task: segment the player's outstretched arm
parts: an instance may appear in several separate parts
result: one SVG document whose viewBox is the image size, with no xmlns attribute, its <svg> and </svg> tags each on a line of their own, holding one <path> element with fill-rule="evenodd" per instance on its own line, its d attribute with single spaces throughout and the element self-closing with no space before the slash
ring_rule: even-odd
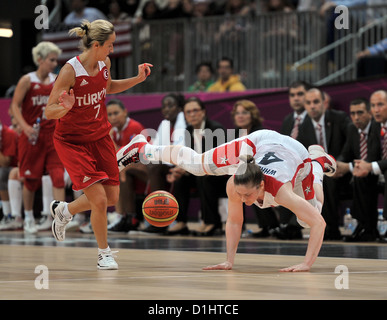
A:
<svg viewBox="0 0 387 320">
<path fill-rule="evenodd" d="M 231 270 L 233 266 L 236 253 L 239 242 L 241 235 L 242 226 L 243 222 L 243 203 L 240 199 L 235 192 L 233 183 L 232 181 L 233 177 L 230 177 L 227 184 L 228 206 L 228 216 L 226 224 L 226 231 L 227 253 L 227 259 L 225 262 L 215 265 L 211 265 L 203 268 L 203 270 Z"/>
<path fill-rule="evenodd" d="M 302 272 L 309 271 L 318 256 L 323 240 L 324 232 L 326 224 L 323 218 L 317 209 L 312 206 L 309 202 L 294 193 L 290 181 L 280 188 L 275 199 L 278 204 L 283 206 L 295 213 L 298 218 L 310 226 L 310 234 L 307 251 L 304 260 L 301 264 L 296 265 L 286 268 L 281 269 L 282 272 Z"/>
<path fill-rule="evenodd" d="M 109 78 L 107 86 L 107 93 L 109 94 L 113 94 L 122 92 L 129 89 L 138 84 L 146 80 L 146 79 L 151 73 L 151 67 L 153 67 L 153 65 L 149 63 L 144 63 L 139 65 L 138 66 L 138 72 L 137 76 L 125 79 L 119 80 L 112 80 L 110 76 L 110 71 L 109 74 Z M 110 70 L 110 61 L 108 57 L 106 63 L 106 64 L 109 70 Z"/>
</svg>

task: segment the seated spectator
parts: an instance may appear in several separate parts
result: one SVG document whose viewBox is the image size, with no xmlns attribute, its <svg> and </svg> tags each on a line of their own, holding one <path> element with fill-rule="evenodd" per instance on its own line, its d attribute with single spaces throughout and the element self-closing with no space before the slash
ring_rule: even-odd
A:
<svg viewBox="0 0 387 320">
<path fill-rule="evenodd" d="M 122 10 L 127 13 L 130 18 L 134 18 L 136 12 L 139 6 L 141 0 L 123 0 L 121 1 L 122 5 Z"/>
<path fill-rule="evenodd" d="M 213 77 L 214 71 L 210 62 L 201 62 L 196 68 L 195 72 L 197 77 L 197 81 L 188 88 L 188 92 L 205 92 L 214 82 Z"/>
<path fill-rule="evenodd" d="M 355 159 L 361 159 L 365 161 L 370 162 L 379 160 L 380 154 L 379 135 L 380 137 L 380 125 L 372 119 L 369 102 L 365 99 L 356 99 L 350 102 L 350 115 L 352 122 L 348 129 L 347 139 L 343 149 L 340 155 L 337 159 L 337 171 L 336 175 L 339 177 L 349 172 L 353 173 Z M 378 238 L 377 225 L 378 214 L 377 210 L 378 194 L 378 175 L 374 175 L 370 173 L 364 177 L 359 177 L 353 176 L 351 185 L 353 193 L 353 201 L 350 215 L 358 221 L 358 225 L 352 234 L 344 239 L 349 242 L 374 241 Z"/>
<path fill-rule="evenodd" d="M 168 0 L 140 0 L 140 4 L 139 4 L 135 14 L 135 19 L 136 23 L 141 23 L 145 20 L 158 19 L 160 19 L 160 12 L 166 8 L 168 4 Z"/>
<path fill-rule="evenodd" d="M 127 232 L 137 228 L 142 218 L 142 213 L 136 211 L 136 196 L 140 194 L 144 195 L 146 186 L 148 179 L 147 169 L 145 165 L 139 162 L 129 166 L 120 173 L 120 189 L 119 200 L 116 206 L 117 218 L 108 227 L 108 231 L 113 232 Z M 137 121 L 129 117 L 126 109 L 121 100 L 113 99 L 107 103 L 107 107 L 108 121 L 112 124 L 111 136 L 117 150 L 129 143 L 136 135 L 141 133 L 146 135 L 144 126 Z"/>
<path fill-rule="evenodd" d="M 107 18 L 102 12 L 95 8 L 91 7 L 87 7 L 87 0 L 71 0 L 71 12 L 65 17 L 64 22 L 65 24 L 70 25 L 80 25 L 82 21 L 86 19 L 90 22 L 91 22 L 98 19 L 102 19 L 107 20 Z"/>
<path fill-rule="evenodd" d="M 194 230 L 194 234 L 200 236 L 211 236 L 217 234 L 222 234 L 222 220 L 219 211 L 219 198 L 226 198 L 226 190 L 227 176 L 194 176 L 186 172 L 180 168 L 173 168 L 168 178 L 170 182 L 174 182 L 174 194 L 179 203 L 179 214 L 176 220 L 177 224 L 169 228 L 168 235 L 183 234 L 188 234 L 187 222 L 188 218 L 187 214 L 190 200 L 190 192 L 193 186 L 197 189 L 201 204 L 202 223 L 198 230 Z M 187 123 L 187 133 L 184 145 L 188 146 L 201 153 L 226 142 L 226 132 L 222 125 L 217 122 L 207 118 L 205 107 L 201 100 L 195 97 L 190 97 L 186 102 L 183 109 Z"/>
<path fill-rule="evenodd" d="M 232 58 L 224 57 L 219 60 L 217 64 L 218 80 L 208 88 L 208 92 L 220 92 L 245 91 L 246 88 L 241 81 L 239 75 L 234 74 L 234 68 Z"/>
<path fill-rule="evenodd" d="M 123 6 L 121 2 L 116 0 L 115 0 L 110 3 L 109 8 L 108 18 L 110 22 L 114 24 L 116 23 L 123 22 L 127 22 L 131 21 L 131 19 L 129 15 L 124 11 L 123 10 Z"/>
<path fill-rule="evenodd" d="M 11 212 L 10 202 L 8 190 L 8 178 L 9 174 L 13 167 L 17 167 L 17 153 L 18 133 L 6 125 L 0 122 L 0 197 L 2 204 L 3 218 L 0 224 L 0 230 L 6 230 L 5 225 L 9 223 L 12 217 Z M 22 227 L 22 223 L 20 220 L 20 227 Z"/>
<path fill-rule="evenodd" d="M 370 103 L 371 112 L 375 120 L 380 126 L 380 133 L 379 138 L 374 141 L 376 147 L 380 147 L 378 160 L 372 161 L 371 162 L 361 159 L 355 160 L 354 169 L 352 174 L 356 177 L 367 177 L 369 174 L 378 175 L 382 174 L 387 182 L 387 136 L 386 132 L 387 124 L 387 91 L 383 90 L 377 90 L 371 94 Z M 387 219 L 387 197 L 384 196 L 383 213 L 384 219 Z M 387 183 L 384 183 L 383 189 L 384 195 L 387 193 Z M 387 235 L 385 235 L 381 242 L 387 242 Z"/>
<path fill-rule="evenodd" d="M 185 10 L 186 6 L 183 6 L 183 4 L 181 0 L 169 0 L 168 3 L 167 7 L 163 10 L 161 11 L 160 16 L 163 19 L 176 19 L 180 18 L 191 17 L 193 13 L 187 12 Z"/>
</svg>

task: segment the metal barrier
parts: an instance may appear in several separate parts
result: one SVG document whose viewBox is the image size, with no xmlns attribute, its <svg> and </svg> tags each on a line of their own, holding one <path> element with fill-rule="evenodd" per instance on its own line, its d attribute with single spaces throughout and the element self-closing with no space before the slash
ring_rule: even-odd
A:
<svg viewBox="0 0 387 320">
<path fill-rule="evenodd" d="M 357 53 L 378 42 L 387 37 L 387 6 L 377 6 L 353 8 L 350 12 L 350 20 L 351 24 L 349 29 L 332 29 L 333 35 L 331 38 L 333 42 L 311 54 L 297 61 L 292 65 L 291 70 L 293 74 L 293 78 L 301 78 L 317 85 L 353 80 L 356 79 L 357 63 Z M 325 66 L 325 68 L 309 72 L 305 72 L 303 66 L 311 64 L 315 66 Z"/>
<path fill-rule="evenodd" d="M 242 82 L 249 88 L 260 88 L 285 87 L 289 84 L 291 73 L 288 72 L 293 62 L 319 49 L 323 46 L 325 38 L 324 32 L 316 32 L 316 30 L 324 30 L 323 25 L 316 12 L 305 12 L 301 13 L 265 14 L 253 18 L 237 17 L 209 17 L 198 19 L 185 19 L 169 21 L 151 21 L 143 25 L 133 26 L 133 61 L 135 65 L 144 61 L 151 61 L 155 66 L 151 77 L 147 79 L 147 83 L 133 89 L 138 92 L 144 91 L 148 92 L 185 91 L 196 80 L 194 70 L 199 63 L 205 61 L 211 62 L 215 69 L 217 60 L 224 56 L 234 59 L 234 69 L 236 73 L 240 74 Z"/>
</svg>

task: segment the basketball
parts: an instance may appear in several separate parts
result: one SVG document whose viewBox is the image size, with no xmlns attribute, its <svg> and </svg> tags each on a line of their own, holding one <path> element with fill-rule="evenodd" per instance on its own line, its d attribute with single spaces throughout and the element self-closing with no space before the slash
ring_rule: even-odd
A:
<svg viewBox="0 0 387 320">
<path fill-rule="evenodd" d="M 158 227 L 164 227 L 169 225 L 175 220 L 177 216 L 179 211 L 179 207 L 178 203 L 176 199 L 173 195 L 168 192 L 162 190 L 158 190 L 153 192 L 146 197 L 143 203 L 142 207 L 142 211 L 145 219 L 152 225 Z"/>
</svg>

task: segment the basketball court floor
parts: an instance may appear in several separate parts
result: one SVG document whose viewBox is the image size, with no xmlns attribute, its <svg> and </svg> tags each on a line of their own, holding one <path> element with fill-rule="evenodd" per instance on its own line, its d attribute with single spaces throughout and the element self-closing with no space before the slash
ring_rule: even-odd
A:
<svg viewBox="0 0 387 320">
<path fill-rule="evenodd" d="M 49 231 L 33 235 L 26 235 L 22 232 L 0 232 L 0 299 L 55 300 L 59 299 L 92 300 L 165 300 L 290 300 L 387 299 L 387 245 L 378 243 L 363 243 L 325 242 L 311 271 L 307 273 L 280 273 L 279 269 L 302 262 L 306 250 L 307 240 L 283 241 L 272 239 L 263 240 L 247 238 L 241 239 L 233 270 L 227 271 L 202 271 L 202 267 L 223 262 L 226 257 L 226 243 L 225 236 L 209 237 L 205 238 L 190 236 L 163 236 L 131 234 L 109 235 L 109 243 L 112 250 L 118 250 L 117 259 L 119 270 L 109 271 L 101 271 L 96 269 L 97 251 L 94 236 L 68 232 L 65 242 L 56 242 Z"/>
</svg>

